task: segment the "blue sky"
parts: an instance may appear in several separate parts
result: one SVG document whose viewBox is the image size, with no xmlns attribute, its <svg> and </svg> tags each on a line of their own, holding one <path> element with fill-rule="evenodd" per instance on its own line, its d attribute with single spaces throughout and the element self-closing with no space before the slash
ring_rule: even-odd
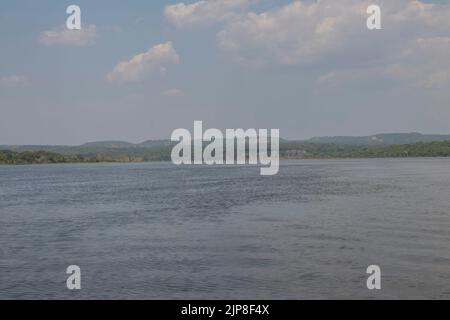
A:
<svg viewBox="0 0 450 320">
<path fill-rule="evenodd" d="M 450 133 L 450 103 L 449 86 L 450 10 L 448 1 L 427 1 L 440 4 L 429 7 L 420 2 L 402 0 L 380 1 L 332 0 L 312 1 L 230 0 L 186 1 L 183 7 L 176 1 L 17 1 L 0 2 L 0 144 L 75 144 L 99 140 L 122 140 L 138 142 L 148 139 L 168 139 L 173 130 L 180 127 L 191 128 L 194 120 L 203 120 L 206 126 L 221 128 L 279 128 L 284 138 L 304 138 L 327 135 L 366 135 L 384 132 L 399 132 Z M 75 39 L 64 33 L 67 5 L 78 4 L 82 11 L 83 36 Z M 382 9 L 382 30 L 369 31 L 366 27 L 366 6 L 371 3 L 379 3 Z M 145 62 L 129 62 L 142 53 Z"/>
</svg>

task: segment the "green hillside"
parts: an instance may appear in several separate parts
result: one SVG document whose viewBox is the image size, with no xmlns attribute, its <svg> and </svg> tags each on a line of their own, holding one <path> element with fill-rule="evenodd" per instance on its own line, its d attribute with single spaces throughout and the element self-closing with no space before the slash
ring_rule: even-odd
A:
<svg viewBox="0 0 450 320">
<path fill-rule="evenodd" d="M 151 147 L 142 147 L 135 145 L 122 148 L 115 145 L 102 146 L 90 144 L 74 147 L 64 147 L 60 146 L 54 147 L 37 146 L 21 151 L 17 151 L 24 147 L 15 147 L 15 150 L 0 150 L 0 164 L 32 164 L 55 163 L 100 162 L 136 162 L 159 161 L 171 161 L 171 155 L 172 143 L 165 142 L 164 144 L 155 144 Z M 280 144 L 280 158 L 285 159 L 319 159 L 342 158 L 371 158 L 394 157 L 450 157 L 450 141 L 421 142 L 412 144 L 401 144 L 370 146 L 353 145 L 347 144 L 299 142 L 282 140 Z M 42 148 L 38 150 L 33 148 Z"/>
<path fill-rule="evenodd" d="M 317 137 L 307 140 L 307 142 L 316 143 L 332 143 L 336 144 L 363 145 L 369 146 L 382 145 L 409 144 L 413 144 L 421 142 L 434 142 L 445 141 L 450 140 L 450 135 L 426 135 L 419 133 L 390 133 L 388 134 L 379 134 L 371 136 L 347 136 L 325 137 Z"/>
</svg>

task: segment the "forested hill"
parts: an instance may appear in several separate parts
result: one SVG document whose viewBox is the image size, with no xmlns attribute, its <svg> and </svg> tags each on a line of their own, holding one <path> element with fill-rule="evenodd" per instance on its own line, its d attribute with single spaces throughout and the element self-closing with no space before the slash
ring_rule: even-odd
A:
<svg viewBox="0 0 450 320">
<path fill-rule="evenodd" d="M 60 163 L 66 163 L 79 162 L 83 159 L 76 157 L 72 157 L 64 156 L 60 154 L 52 152 L 42 151 L 30 151 L 18 152 L 7 150 L 0 150 L 0 164 L 37 164 Z"/>
<path fill-rule="evenodd" d="M 150 143 L 148 147 L 137 146 L 130 147 L 114 145 L 101 146 L 85 145 L 78 147 L 28 147 L 17 147 L 13 150 L 0 150 L 0 164 L 37 164 L 54 163 L 129 162 L 164 161 L 170 161 L 172 144 L 166 142 L 162 144 L 156 143 Z M 371 158 L 394 157 L 402 158 L 411 157 L 450 157 L 450 141 L 421 142 L 412 144 L 378 145 L 374 146 L 326 143 L 299 142 L 282 140 L 280 144 L 280 155 L 282 159 L 319 159 L 342 158 Z"/>
<path fill-rule="evenodd" d="M 317 137 L 307 140 L 307 142 L 316 143 L 331 143 L 335 144 L 364 145 L 370 146 L 379 145 L 412 144 L 423 142 L 433 142 L 446 141 L 450 140 L 450 135 L 429 135 L 418 133 L 392 133 L 388 134 L 379 134 L 371 136 L 345 136 L 323 137 Z"/>
</svg>

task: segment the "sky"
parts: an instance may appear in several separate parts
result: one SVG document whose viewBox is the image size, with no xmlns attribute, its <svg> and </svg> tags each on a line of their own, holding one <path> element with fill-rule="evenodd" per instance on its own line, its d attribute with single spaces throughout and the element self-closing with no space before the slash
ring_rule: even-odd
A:
<svg viewBox="0 0 450 320">
<path fill-rule="evenodd" d="M 315 136 L 360 135 L 395 132 L 450 133 L 450 5 L 448 1 L 382 0 L 297 0 L 238 0 L 130 1 L 108 0 L 84 1 L 17 0 L 0 2 L 0 145 L 13 144 L 76 145 L 91 141 L 118 140 L 138 143 L 149 139 L 169 139 L 172 132 L 179 127 L 193 130 L 193 120 L 202 120 L 206 128 L 257 128 L 280 129 L 280 136 L 289 139 L 303 139 Z M 81 8 L 81 31 L 66 30 L 66 7 L 74 4 Z M 381 7 L 382 30 L 369 30 L 366 25 L 367 7 L 373 3 Z"/>
</svg>

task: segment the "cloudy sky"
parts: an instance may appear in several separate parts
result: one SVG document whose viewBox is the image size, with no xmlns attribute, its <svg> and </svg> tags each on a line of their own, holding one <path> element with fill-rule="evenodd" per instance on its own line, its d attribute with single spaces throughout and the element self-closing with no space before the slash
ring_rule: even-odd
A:
<svg viewBox="0 0 450 320">
<path fill-rule="evenodd" d="M 168 139 L 175 128 L 192 128 L 194 120 L 203 120 L 206 127 L 227 128 L 280 128 L 282 137 L 298 139 L 326 135 L 366 135 L 388 132 L 450 133 L 450 5 L 448 1 L 378 0 L 305 0 L 301 1 L 269 0 L 144 1 L 96 0 L 48 1 L 19 0 L 0 2 L 0 144 L 76 144 L 99 140 L 122 140 L 137 142 L 149 139 Z M 71 4 L 80 5 L 82 12 L 82 31 L 69 31 L 65 29 L 66 9 Z M 367 6 L 378 3 L 382 10 L 382 30 L 367 30 Z"/>
</svg>

